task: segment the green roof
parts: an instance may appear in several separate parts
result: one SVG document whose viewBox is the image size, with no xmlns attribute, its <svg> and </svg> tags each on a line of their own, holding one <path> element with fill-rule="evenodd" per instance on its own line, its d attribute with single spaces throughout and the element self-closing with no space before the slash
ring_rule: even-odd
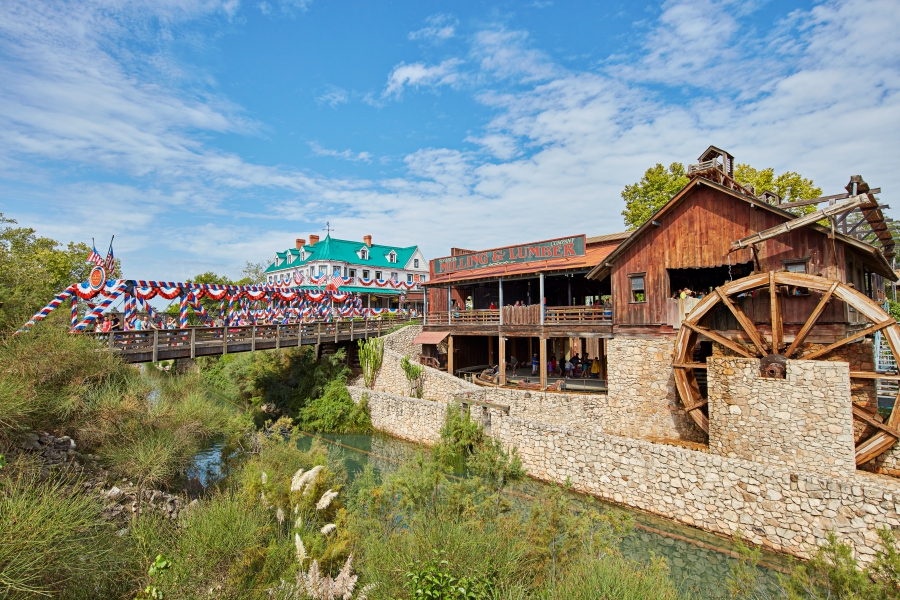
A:
<svg viewBox="0 0 900 600">
<path fill-rule="evenodd" d="M 268 273 L 302 267 L 311 262 L 320 261 L 330 261 L 350 263 L 369 268 L 378 269 L 403 269 L 417 250 L 417 246 L 402 247 L 374 244 L 368 248 L 369 256 L 367 260 L 361 259 L 357 253 L 362 248 L 367 246 L 364 242 L 334 239 L 327 235 L 325 238 L 313 245 L 304 245 L 305 258 L 300 260 L 301 250 L 293 248 L 275 254 L 280 260 L 285 261 L 278 265 L 274 262 L 264 271 Z M 397 258 L 395 263 L 389 262 L 388 257 L 391 251 L 396 252 Z"/>
</svg>

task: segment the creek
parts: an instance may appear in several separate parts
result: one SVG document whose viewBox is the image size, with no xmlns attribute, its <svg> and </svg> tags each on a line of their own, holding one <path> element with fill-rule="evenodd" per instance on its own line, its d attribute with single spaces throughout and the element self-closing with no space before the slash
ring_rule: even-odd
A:
<svg viewBox="0 0 900 600">
<path fill-rule="evenodd" d="M 635 525 L 633 531 L 621 543 L 620 550 L 627 558 L 647 562 L 653 557 L 663 557 L 670 569 L 672 578 L 683 592 L 689 592 L 699 598 L 713 598 L 721 594 L 737 555 L 735 544 L 730 540 L 639 511 L 597 500 L 581 494 L 571 493 L 574 506 L 586 508 L 590 505 L 601 510 L 619 510 L 632 515 Z M 300 440 L 301 449 L 308 450 L 315 436 L 327 443 L 329 454 L 342 462 L 351 481 L 369 463 L 380 476 L 394 471 L 402 464 L 412 459 L 418 445 L 378 433 L 371 435 L 334 435 L 330 434 L 308 435 Z M 233 450 L 217 443 L 198 453 L 188 475 L 206 487 L 225 477 L 229 459 L 234 457 Z M 506 492 L 514 510 L 528 510 L 533 499 L 547 489 L 549 484 L 526 478 L 507 485 Z M 763 577 L 772 587 L 777 581 L 777 572 L 786 570 L 789 563 L 785 556 L 763 551 L 759 568 Z M 453 476 L 466 477 L 465 473 L 456 472 Z"/>
</svg>

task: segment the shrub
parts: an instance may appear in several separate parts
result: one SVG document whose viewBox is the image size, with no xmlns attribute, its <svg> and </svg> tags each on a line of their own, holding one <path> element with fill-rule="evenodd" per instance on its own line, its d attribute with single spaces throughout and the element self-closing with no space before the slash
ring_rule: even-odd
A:
<svg viewBox="0 0 900 600">
<path fill-rule="evenodd" d="M 593 557 L 583 557 L 576 561 L 551 585 L 540 595 L 547 600 L 676 600 L 682 597 L 674 585 L 669 575 L 669 570 L 663 559 L 655 559 L 648 563 L 640 563 L 626 559 L 614 554 L 599 558 Z"/>
<path fill-rule="evenodd" d="M 423 366 L 411 362 L 408 354 L 401 359 L 401 367 L 405 374 L 410 387 L 410 396 L 417 398 L 421 398 L 424 379 L 425 370 Z"/>
<path fill-rule="evenodd" d="M 341 380 L 335 380 L 328 384 L 322 397 L 315 399 L 300 411 L 300 423 L 303 428 L 310 431 L 341 434 L 354 433 L 368 433 L 373 431 L 368 406 L 368 396 L 364 395 L 358 404 L 354 402 L 346 388 L 345 382 Z"/>
</svg>

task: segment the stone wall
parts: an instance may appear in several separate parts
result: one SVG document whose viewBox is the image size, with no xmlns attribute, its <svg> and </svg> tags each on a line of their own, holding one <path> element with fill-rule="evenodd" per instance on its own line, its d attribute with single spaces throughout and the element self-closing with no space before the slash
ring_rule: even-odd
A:
<svg viewBox="0 0 900 600">
<path fill-rule="evenodd" d="M 481 387 L 430 367 L 425 368 L 422 398 L 438 402 L 451 403 L 455 395 L 468 393 L 484 401 L 510 406 L 510 416 L 538 420 L 552 424 L 644 439 L 706 441 L 705 435 L 681 408 L 676 399 L 671 365 L 673 344 L 671 340 L 615 340 L 610 340 L 610 394 L 590 394 L 537 392 Z M 386 337 L 383 363 L 374 383 L 374 390 L 403 395 L 409 395 L 409 384 L 399 363 L 405 355 L 415 358 L 421 350 L 411 345 L 411 341 L 421 330 L 421 326 L 408 326 Z"/>
<path fill-rule="evenodd" d="M 680 439 L 704 443 L 707 437 L 683 409 L 677 397 L 672 365 L 674 353 L 674 338 L 637 339 L 617 337 L 608 340 L 608 391 L 610 411 L 618 414 L 622 420 L 633 423 L 634 437 L 647 437 L 659 439 Z M 632 436 L 631 432 L 623 430 L 622 434 Z"/>
<path fill-rule="evenodd" d="M 760 377 L 759 359 L 727 357 L 709 357 L 707 371 L 709 395 L 709 452 L 732 458 L 741 458 L 768 465 L 796 468 L 838 476 L 852 476 L 856 469 L 848 364 L 841 362 L 788 360 L 785 379 Z"/>
<path fill-rule="evenodd" d="M 447 407 L 445 404 L 416 399 L 347 385 L 348 391 L 355 402 L 359 402 L 364 394 L 368 395 L 369 409 L 373 427 L 378 430 L 403 439 L 428 445 L 436 443 L 440 437 L 440 430 L 443 425 Z"/>
<path fill-rule="evenodd" d="M 573 489 L 730 537 L 739 531 L 751 542 L 807 558 L 825 541 L 828 530 L 834 530 L 841 539 L 854 545 L 859 559 L 870 562 L 878 545 L 876 527 L 900 527 L 900 483 L 887 478 L 858 472 L 851 477 L 836 477 L 771 466 L 737 458 L 729 458 L 683 448 L 563 427 L 493 414 L 491 433 L 508 447 L 517 446 L 528 474 L 541 480 L 560 482 L 571 481 Z"/>
</svg>

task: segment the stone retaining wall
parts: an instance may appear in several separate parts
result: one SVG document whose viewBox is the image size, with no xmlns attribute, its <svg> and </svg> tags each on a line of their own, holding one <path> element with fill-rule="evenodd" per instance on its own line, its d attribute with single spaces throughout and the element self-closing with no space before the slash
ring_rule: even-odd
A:
<svg viewBox="0 0 900 600">
<path fill-rule="evenodd" d="M 706 438 L 676 401 L 671 372 L 672 341 L 668 340 L 627 340 L 629 344 L 617 344 L 610 340 L 610 394 L 592 394 L 533 392 L 477 386 L 439 370 L 425 366 L 422 398 L 438 402 L 452 403 L 454 395 L 469 393 L 485 401 L 510 406 L 510 416 L 531 419 L 566 427 L 580 428 L 630 437 L 663 440 L 681 439 L 705 443 Z M 374 390 L 403 395 L 409 394 L 409 384 L 399 363 L 405 355 L 414 360 L 421 351 L 421 346 L 409 343 L 422 330 L 421 326 L 408 326 L 386 337 L 383 363 L 374 383 Z"/>
<path fill-rule="evenodd" d="M 787 360 L 785 379 L 761 377 L 758 359 L 723 357 L 709 357 L 707 370 L 709 394 L 710 452 L 731 458 L 742 458 L 763 464 L 802 469 L 837 476 L 852 476 L 856 471 L 849 371 L 847 363 L 822 361 Z"/>
<path fill-rule="evenodd" d="M 440 430 L 443 425 L 447 407 L 445 404 L 416 399 L 388 393 L 375 391 L 359 387 L 347 386 L 348 391 L 355 402 L 359 402 L 364 394 L 368 394 L 368 403 L 373 427 L 378 430 L 409 441 L 431 445 L 440 439 Z"/>
<path fill-rule="evenodd" d="M 581 430 L 569 429 L 511 417 L 492 411 L 491 434 L 508 447 L 517 447 L 529 476 L 560 483 L 570 481 L 576 490 L 728 536 L 740 532 L 748 541 L 807 558 L 825 541 L 828 530 L 834 530 L 841 539 L 852 544 L 861 560 L 871 561 L 878 546 L 877 527 L 900 527 L 900 483 L 886 478 L 859 472 L 851 477 L 833 477 L 770 466 L 746 460 L 723 457 L 677 447 Z"/>
</svg>

